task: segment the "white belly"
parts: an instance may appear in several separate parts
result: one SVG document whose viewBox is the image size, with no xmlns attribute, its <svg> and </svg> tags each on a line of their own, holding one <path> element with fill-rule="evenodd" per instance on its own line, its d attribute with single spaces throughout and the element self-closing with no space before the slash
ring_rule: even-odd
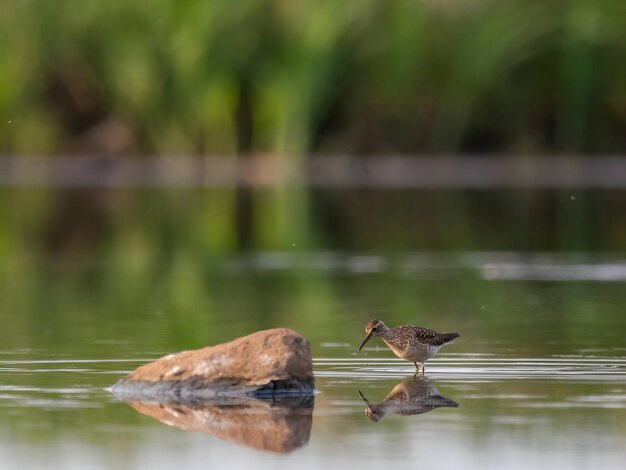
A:
<svg viewBox="0 0 626 470">
<path fill-rule="evenodd" d="M 390 347 L 395 354 L 400 358 L 414 362 L 423 363 L 435 355 L 443 345 L 433 346 L 422 344 L 414 346 L 408 345 L 404 350 L 400 350 L 391 346 Z"/>
</svg>

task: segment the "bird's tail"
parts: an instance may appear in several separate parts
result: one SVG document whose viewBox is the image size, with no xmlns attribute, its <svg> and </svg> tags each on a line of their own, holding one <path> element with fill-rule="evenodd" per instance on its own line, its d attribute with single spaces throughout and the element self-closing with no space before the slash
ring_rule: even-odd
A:
<svg viewBox="0 0 626 470">
<path fill-rule="evenodd" d="M 444 333 L 440 334 L 440 336 L 443 341 L 443 343 L 446 343 L 451 341 L 455 339 L 460 336 L 458 333 Z"/>
</svg>

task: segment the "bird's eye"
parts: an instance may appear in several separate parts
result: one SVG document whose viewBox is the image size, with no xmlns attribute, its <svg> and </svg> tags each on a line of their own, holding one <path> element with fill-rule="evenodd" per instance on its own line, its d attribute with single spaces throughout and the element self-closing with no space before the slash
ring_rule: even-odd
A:
<svg viewBox="0 0 626 470">
<path fill-rule="evenodd" d="M 374 331 L 378 330 L 377 329 L 377 327 L 375 327 L 371 330 Z"/>
</svg>

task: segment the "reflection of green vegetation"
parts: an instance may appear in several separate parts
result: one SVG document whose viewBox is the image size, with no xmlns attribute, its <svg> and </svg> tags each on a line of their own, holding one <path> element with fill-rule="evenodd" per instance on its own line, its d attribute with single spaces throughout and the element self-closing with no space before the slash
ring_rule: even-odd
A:
<svg viewBox="0 0 626 470">
<path fill-rule="evenodd" d="M 620 307 L 624 301 L 624 292 L 619 283 L 532 283 L 483 281 L 470 274 L 434 281 L 419 280 L 393 269 L 389 273 L 351 276 L 346 274 L 301 271 L 218 274 L 188 259 L 174 261 L 176 268 L 161 272 L 158 266 L 131 270 L 125 265 L 109 264 L 94 270 L 89 277 L 77 277 L 59 268 L 30 272 L 14 277 L 4 272 L 0 286 L 0 339 L 4 349 L 35 348 L 87 358 L 132 357 L 157 354 L 224 341 L 251 331 L 278 325 L 292 326 L 310 338 L 318 355 L 320 342 L 359 343 L 366 320 L 379 317 L 391 325 L 415 322 L 441 330 L 460 330 L 465 351 L 481 352 L 483 341 L 497 338 L 519 352 L 540 355 L 555 352 L 570 352 L 587 347 L 618 346 L 622 341 L 620 333 L 626 325 Z"/>
<path fill-rule="evenodd" d="M 173 270 L 210 268 L 214 259 L 242 250 L 273 250 L 289 252 L 318 249 L 387 253 L 430 250 L 457 251 L 560 251 L 620 252 L 626 250 L 626 214 L 622 209 L 623 191 L 541 191 L 519 190 L 485 191 L 429 191 L 315 190 L 304 196 L 305 188 L 294 190 L 302 199 L 284 210 L 282 223 L 276 219 L 272 190 L 257 190 L 260 203 L 252 213 L 252 224 L 241 225 L 234 188 L 202 190 L 196 189 L 156 190 L 134 189 L 105 190 L 96 188 L 77 190 L 0 188 L 0 265 L 10 269 L 13 279 L 25 275 L 30 266 L 60 258 L 76 271 L 88 271 L 91 264 L 114 263 L 124 272 L 142 270 L 154 272 L 154 281 Z M 312 207 L 312 211 L 290 214 L 299 204 Z M 257 231 L 254 222 L 266 227 Z M 287 193 L 286 198 L 290 200 L 295 193 Z"/>
<path fill-rule="evenodd" d="M 232 196 L 229 190 L 150 190 L 59 192 L 43 189 L 0 189 L 0 340 L 6 349 L 29 347 L 77 348 L 79 356 L 162 351 L 213 343 L 270 325 L 290 324 L 317 341 L 359 341 L 365 321 L 378 316 L 393 324 L 407 322 L 430 324 L 431 317 L 442 321 L 434 328 L 457 329 L 458 319 L 474 337 L 502 336 L 513 340 L 532 336 L 540 345 L 543 339 L 574 345 L 579 340 L 619 342 L 615 335 L 624 325 L 617 308 L 621 298 L 619 285 L 586 283 L 550 284 L 491 283 L 480 281 L 473 274 L 444 283 L 418 281 L 391 266 L 386 274 L 349 278 L 342 274 L 300 270 L 274 274 L 253 274 L 243 268 L 231 275 L 228 267 L 234 247 L 233 236 L 220 211 Z M 340 239 L 327 238 L 327 247 L 386 252 L 388 263 L 404 259 L 396 251 L 428 249 L 448 250 L 539 249 L 556 247 L 541 238 L 557 236 L 541 222 L 534 228 L 530 215 L 544 196 L 549 200 L 569 199 L 566 194 L 515 194 L 416 192 L 343 193 L 343 200 L 335 193 L 313 192 L 312 200 L 321 205 L 324 199 L 340 201 L 336 207 L 350 223 L 340 228 Z M 577 202 L 588 199 L 586 217 L 603 216 L 587 226 L 576 225 L 585 238 L 592 234 L 594 249 L 624 249 L 624 240 L 616 236 L 623 218 L 620 204 L 611 204 L 621 193 L 578 194 Z M 127 338 L 126 344 L 94 347 L 94 339 Z M 285 252 L 302 250 L 288 241 L 279 248 Z M 100 214 L 97 231 L 93 231 L 92 212 Z M 567 224 L 574 224 L 577 216 L 569 212 Z M 420 203 L 416 214 L 409 202 Z M 86 212 L 76 201 L 88 204 Z M 318 225 L 318 234 L 327 230 Z M 599 204 L 602 210 L 589 210 Z M 616 217 L 609 217 L 612 206 Z"/>
<path fill-rule="evenodd" d="M 523 283 L 483 281 L 470 274 L 437 281 L 416 280 L 396 272 L 371 275 L 323 274 L 307 272 L 217 274 L 191 259 L 173 261 L 174 269 L 162 271 L 157 267 L 130 269 L 127 264 L 110 263 L 93 269 L 90 277 L 74 276 L 63 269 L 28 271 L 18 278 L 3 274 L 0 284 L 0 343 L 3 351 L 13 352 L 4 359 L 116 359 L 137 358 L 137 363 L 66 364 L 62 367 L 97 368 L 110 373 L 36 372 L 4 375 L 3 386 L 33 387 L 43 389 L 108 386 L 141 361 L 170 352 L 225 341 L 254 330 L 281 325 L 293 327 L 311 340 L 315 357 L 339 354 L 351 355 L 351 350 L 321 348 L 323 342 L 350 343 L 356 352 L 366 321 L 377 316 L 391 324 L 416 323 L 443 330 L 458 330 L 463 338 L 447 348 L 449 352 L 491 353 L 529 357 L 575 353 L 584 348 L 619 347 L 623 345 L 625 291 L 619 283 Z M 53 400 L 88 400 L 80 394 L 29 392 L 18 395 L 51 400 L 51 404 L 21 408 L 18 415 L 5 418 L 15 423 L 14 432 L 39 440 L 54 440 L 60 429 L 81 433 L 84 439 L 108 446 L 116 438 L 102 435 L 101 429 L 113 424 L 122 428 L 122 434 L 133 434 L 124 445 L 131 447 L 137 442 L 131 426 L 151 425 L 126 407 L 107 405 L 105 395 L 89 398 L 89 404 L 102 404 L 103 409 L 55 409 Z M 571 383 L 518 380 L 494 385 L 482 384 L 479 392 L 518 395 L 542 395 L 557 401 L 571 398 Z M 494 410 L 480 407 L 484 404 L 500 407 L 500 401 L 464 400 L 457 413 L 477 420 L 479 432 L 490 432 Z M 443 394 L 459 401 L 469 384 L 437 384 Z M 559 411 L 521 409 L 524 416 L 554 416 L 550 423 L 558 428 L 561 422 Z M 375 388 L 371 398 L 383 397 L 396 381 L 362 383 Z M 610 423 L 614 419 L 608 410 L 590 409 L 585 415 Z M 576 385 L 576 393 L 598 393 L 600 384 Z M 347 391 L 330 388 L 325 394 L 345 401 Z M 31 369 L 55 368 L 54 364 L 24 366 Z M 389 352 L 381 352 L 377 357 L 394 357 Z M 27 427 L 38 422 L 36 433 Z M 394 425 L 408 426 L 408 420 Z"/>
<path fill-rule="evenodd" d="M 218 269 L 227 259 L 198 256 L 182 247 L 166 255 L 143 247 L 139 259 L 127 258 L 114 251 L 112 261 L 104 255 L 102 265 L 92 265 L 87 272 L 59 260 L 55 268 L 27 262 L 19 266 L 3 266 L 0 282 L 0 343 L 3 351 L 34 350 L 17 353 L 29 358 L 93 359 L 110 358 L 154 358 L 165 353 L 221 342 L 257 329 L 281 325 L 291 326 L 309 337 L 316 357 L 340 354 L 350 355 L 362 338 L 365 321 L 377 316 L 392 325 L 410 322 L 463 333 L 460 341 L 447 347 L 449 352 L 498 353 L 529 356 L 578 352 L 582 348 L 622 347 L 626 320 L 621 309 L 626 299 L 622 283 L 540 283 L 486 282 L 469 273 L 438 281 L 426 281 L 405 276 L 396 271 L 371 275 L 321 274 L 305 270 L 274 273 L 242 272 L 232 275 Z M 77 397 L 80 405 L 102 404 L 102 409 L 54 409 L 54 400 L 72 399 L 71 394 L 15 393 L 52 400 L 49 406 L 41 404 L 24 407 L 17 401 L 15 414 L 0 411 L 16 442 L 56 443 L 63 434 L 114 453 L 133 453 L 148 434 L 146 428 L 166 434 L 167 428 L 143 418 L 124 405 L 107 403 L 105 397 Z M 442 393 L 463 403 L 455 415 L 472 422 L 474 439 L 486 439 L 498 426 L 500 414 L 541 422 L 556 432 L 572 428 L 564 415 L 609 428 L 619 421 L 613 409 L 551 410 L 514 407 L 512 399 L 461 400 L 464 394 L 542 396 L 545 401 L 571 400 L 573 390 L 581 396 L 606 394 L 606 385 L 563 382 L 517 380 L 472 388 L 466 383 L 436 383 Z M 3 387 L 13 385 L 49 388 L 108 386 L 123 374 L 27 373 L 2 376 Z M 383 397 L 396 382 L 368 383 L 366 379 L 325 390 L 323 378 L 320 382 L 325 402 L 357 400 L 356 389 L 364 384 L 377 388 L 372 397 Z M 399 417 L 382 425 L 386 433 L 401 433 L 417 422 Z M 330 427 L 323 437 L 341 439 L 334 420 L 329 426 L 323 418 L 314 425 Z M 344 426 L 363 426 L 361 413 L 341 417 Z M 139 362 L 97 366 L 105 371 L 133 369 Z M 352 343 L 353 350 L 320 348 L 322 342 Z M 533 432 L 532 424 L 517 424 L 515 433 Z M 394 357 L 384 349 L 377 357 Z M 76 363 L 77 368 L 94 366 Z M 445 420 L 444 414 L 432 418 Z"/>
</svg>

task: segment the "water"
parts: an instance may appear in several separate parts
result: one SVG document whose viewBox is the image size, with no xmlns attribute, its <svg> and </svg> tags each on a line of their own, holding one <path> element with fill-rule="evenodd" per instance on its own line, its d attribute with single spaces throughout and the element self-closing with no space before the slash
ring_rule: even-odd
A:
<svg viewBox="0 0 626 470">
<path fill-rule="evenodd" d="M 309 439 L 287 454 L 262 451 L 198 433 L 185 431 L 141 415 L 103 389 L 143 359 L 99 360 L 43 359 L 38 351 L 25 351 L 15 354 L 4 353 L 1 365 L 2 468 L 168 468 L 174 465 L 200 469 L 212 464 L 226 464 L 238 468 L 253 465 L 263 468 L 298 466 L 306 468 L 340 468 L 348 463 L 363 468 L 375 468 L 383 463 L 432 465 L 445 468 L 541 468 L 558 463 L 569 468 L 621 468 L 626 454 L 623 444 L 626 415 L 626 357 L 623 350 L 606 350 L 565 356 L 529 357 L 495 354 L 443 353 L 429 362 L 426 385 L 449 401 L 426 400 L 431 409 L 409 396 L 384 410 L 376 423 L 367 417 L 359 390 L 376 408 L 395 387 L 415 383 L 411 366 L 392 358 L 380 348 L 368 348 L 366 358 L 353 357 L 354 346 L 322 346 L 328 356 L 314 360 L 318 387 Z M 24 376 L 38 376 L 43 386 L 22 385 Z"/>
<path fill-rule="evenodd" d="M 596 275 L 606 266 L 620 266 L 620 257 L 610 256 L 564 259 L 554 254 L 539 255 L 466 253 L 454 258 L 425 254 L 402 257 L 320 254 L 317 265 L 307 264 L 305 255 L 292 256 L 273 253 L 226 260 L 209 280 L 199 281 L 195 273 L 183 270 L 174 278 L 185 295 L 172 297 L 163 283 L 111 287 L 43 275 L 36 287 L 3 293 L 0 362 L 0 469 L 128 469 L 205 468 L 222 464 L 234 468 L 345 468 L 379 468 L 386 465 L 433 466 L 440 468 L 623 468 L 626 456 L 626 348 L 623 341 L 625 291 L 622 279 Z M 133 368 L 170 352 L 218 343 L 260 328 L 289 325 L 305 335 L 312 343 L 317 392 L 313 403 L 228 402 L 195 407 L 143 408 L 123 403 L 106 389 Z M 425 380 L 413 377 L 413 365 L 397 359 L 376 338 L 357 354 L 366 321 L 377 316 L 391 325 L 410 322 L 443 330 L 458 330 L 462 335 L 427 363 Z M 576 272 L 575 277 L 529 279 L 530 273 L 545 273 L 544 265 L 558 273 Z M 288 446 L 259 451 L 259 434 L 267 445 L 278 434 Z M 485 276 L 513 263 L 524 276 Z M 235 439 L 225 429 L 244 422 L 243 437 Z"/>
</svg>

